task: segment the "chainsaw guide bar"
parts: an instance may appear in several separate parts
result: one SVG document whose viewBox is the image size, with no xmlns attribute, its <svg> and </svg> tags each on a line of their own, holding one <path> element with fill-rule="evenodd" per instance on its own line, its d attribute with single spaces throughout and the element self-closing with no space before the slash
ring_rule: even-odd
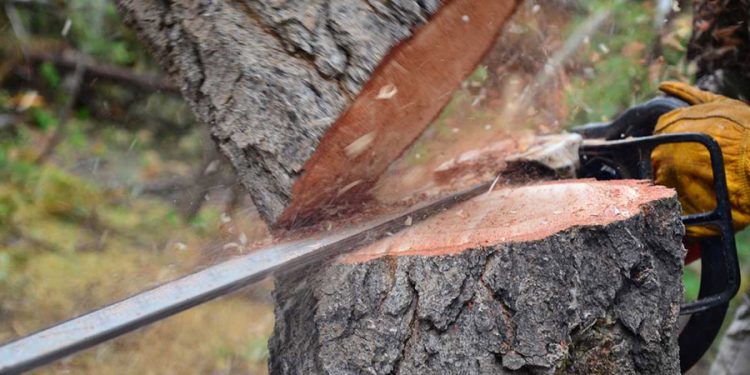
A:
<svg viewBox="0 0 750 375">
<path fill-rule="evenodd" d="M 313 262 L 325 260 L 356 249 L 398 232 L 435 214 L 490 190 L 493 182 L 486 182 L 467 190 L 413 208 L 406 212 L 375 220 L 352 228 L 307 239 L 267 247 L 213 266 L 154 288 L 8 343 L 0 347 L 0 374 L 18 374 L 51 362 L 183 311 L 226 294 L 280 272 L 289 273 Z"/>
</svg>

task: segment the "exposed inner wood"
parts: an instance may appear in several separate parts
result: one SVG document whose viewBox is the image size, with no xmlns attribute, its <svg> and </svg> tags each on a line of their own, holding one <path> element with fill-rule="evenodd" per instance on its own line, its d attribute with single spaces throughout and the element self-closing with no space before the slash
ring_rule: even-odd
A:
<svg viewBox="0 0 750 375">
<path fill-rule="evenodd" d="M 604 225 L 628 218 L 639 213 L 641 205 L 657 200 L 675 196 L 673 190 L 660 186 L 655 186 L 643 181 L 629 180 L 617 181 L 566 180 L 539 183 L 525 186 L 500 188 L 461 204 L 455 208 L 435 216 L 409 229 L 340 258 L 342 263 L 358 263 L 385 256 L 454 254 L 467 249 L 509 242 L 531 241 L 544 238 L 561 231 L 576 226 Z"/>
<path fill-rule="evenodd" d="M 408 166 L 401 162 L 397 168 L 389 168 L 369 192 L 369 199 L 356 202 L 348 202 L 336 212 L 311 225 L 293 228 L 276 228 L 272 233 L 276 241 L 285 241 L 303 238 L 324 232 L 346 228 L 356 224 L 376 220 L 380 218 L 401 213 L 422 203 L 434 202 L 471 189 L 477 186 L 493 184 L 496 190 L 509 187 L 560 179 L 551 171 L 539 166 L 521 163 L 507 163 L 506 159 L 527 149 L 536 137 L 529 133 L 507 133 L 506 139 L 491 144 L 487 147 L 477 148 L 458 155 L 442 163 L 437 163 L 433 160 L 424 164 Z"/>
<path fill-rule="evenodd" d="M 280 275 L 276 280 L 274 333 L 269 342 L 269 369 L 272 374 L 331 373 L 424 374 L 679 374 L 679 356 L 677 321 L 682 294 L 683 227 L 679 215 L 680 208 L 673 191 L 634 181 L 597 182 L 588 180 L 551 182 L 496 191 L 448 211 L 348 258 L 349 262 L 326 262 L 309 266 L 304 271 Z"/>
<path fill-rule="evenodd" d="M 312 157 L 305 163 L 303 175 L 293 185 L 291 202 L 277 221 L 278 226 L 294 226 L 320 210 L 340 205 L 344 202 L 363 198 L 382 173 L 424 129 L 446 104 L 452 92 L 473 69 L 492 44 L 508 16 L 512 13 L 515 3 L 510 1 L 487 1 L 453 0 L 445 3 L 431 21 L 416 32 L 412 38 L 393 49 L 377 69 L 356 99 L 347 110 L 325 134 Z"/>
</svg>

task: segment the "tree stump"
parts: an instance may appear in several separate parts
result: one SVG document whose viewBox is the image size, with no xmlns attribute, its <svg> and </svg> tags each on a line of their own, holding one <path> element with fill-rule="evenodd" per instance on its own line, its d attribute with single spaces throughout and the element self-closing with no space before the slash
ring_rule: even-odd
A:
<svg viewBox="0 0 750 375">
<path fill-rule="evenodd" d="M 329 264 L 312 266 L 306 272 L 279 277 L 276 294 L 277 320 L 271 348 L 270 371 L 279 374 L 330 373 L 676 373 L 679 369 L 675 321 L 681 300 L 682 234 L 678 204 L 672 191 L 635 182 L 566 181 L 500 188 Z M 384 172 L 424 130 L 492 44 L 519 0 L 283 0 L 279 1 L 181 0 L 117 0 L 122 15 L 151 49 L 202 122 L 207 123 L 222 152 L 229 158 L 266 222 L 278 228 L 318 222 L 332 211 L 347 212 L 347 202 L 360 202 L 374 192 L 373 187 Z M 363 212 L 371 214 L 379 209 L 371 204 Z"/>
<path fill-rule="evenodd" d="M 210 125 L 213 137 L 231 161 L 267 223 L 289 227 L 326 211 L 341 208 L 343 201 L 359 201 L 380 175 L 423 131 L 451 97 L 452 92 L 472 70 L 490 47 L 519 0 L 366 0 L 231 1 L 227 0 L 116 0 L 127 24 L 134 28 L 181 90 L 200 120 Z"/>
<path fill-rule="evenodd" d="M 683 227 L 679 218 L 680 208 L 672 190 L 634 181 L 598 182 L 586 180 L 546 182 L 528 186 L 497 189 L 329 264 L 312 266 L 305 271 L 278 278 L 275 296 L 277 322 L 269 344 L 271 374 L 495 374 L 514 373 L 553 374 L 679 374 L 679 360 L 676 323 L 682 296 Z"/>
</svg>

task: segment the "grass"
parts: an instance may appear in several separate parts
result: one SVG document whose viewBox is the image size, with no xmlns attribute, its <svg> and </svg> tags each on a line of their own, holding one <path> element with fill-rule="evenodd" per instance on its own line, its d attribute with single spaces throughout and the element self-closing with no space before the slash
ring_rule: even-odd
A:
<svg viewBox="0 0 750 375">
<path fill-rule="evenodd" d="M 177 278 L 229 254 L 221 249 L 227 234 L 224 230 L 228 224 L 221 220 L 221 205 L 208 205 L 192 221 L 183 220 L 169 201 L 139 195 L 128 184 L 136 185 L 151 178 L 191 172 L 190 163 L 200 158 L 194 141 L 183 141 L 168 152 L 156 152 L 163 147 L 147 130 L 132 136 L 127 131 L 110 128 L 100 131 L 88 119 L 67 124 L 71 135 L 59 147 L 53 161 L 40 166 L 32 163 L 39 141 L 54 130 L 55 125 L 43 129 L 32 118 L 32 123 L 17 124 L 17 138 L 0 140 L 0 227 L 0 343 L 31 333 L 46 326 L 107 304 L 158 284 Z M 261 374 L 266 372 L 267 351 L 264 347 L 273 325 L 273 310 L 266 297 L 270 286 L 265 282 L 254 294 L 236 294 L 200 307 L 41 369 L 37 373 L 125 374 L 246 373 Z M 80 170 L 80 163 L 94 158 L 100 161 L 99 171 Z"/>
</svg>

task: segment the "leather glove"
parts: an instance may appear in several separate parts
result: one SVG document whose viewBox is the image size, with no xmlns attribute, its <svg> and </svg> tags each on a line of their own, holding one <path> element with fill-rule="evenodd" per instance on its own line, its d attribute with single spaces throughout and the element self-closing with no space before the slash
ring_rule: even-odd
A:
<svg viewBox="0 0 750 375">
<path fill-rule="evenodd" d="M 683 83 L 665 82 L 660 85 L 659 90 L 687 101 L 691 106 L 676 109 L 660 117 L 654 131 L 657 134 L 695 132 L 708 134 L 718 142 L 723 152 L 730 203 L 732 207 L 732 216 L 735 230 L 740 230 L 750 224 L 750 161 L 748 151 L 750 147 L 750 107 L 743 102 L 707 92 Z M 685 214 L 691 214 L 709 211 L 716 207 L 713 179 L 709 152 L 701 144 L 686 143 L 662 145 L 656 148 L 652 155 L 655 183 L 676 189 Z M 700 227 L 692 226 L 687 229 L 687 237 L 698 237 L 718 235 L 718 230 L 710 226 Z"/>
</svg>

